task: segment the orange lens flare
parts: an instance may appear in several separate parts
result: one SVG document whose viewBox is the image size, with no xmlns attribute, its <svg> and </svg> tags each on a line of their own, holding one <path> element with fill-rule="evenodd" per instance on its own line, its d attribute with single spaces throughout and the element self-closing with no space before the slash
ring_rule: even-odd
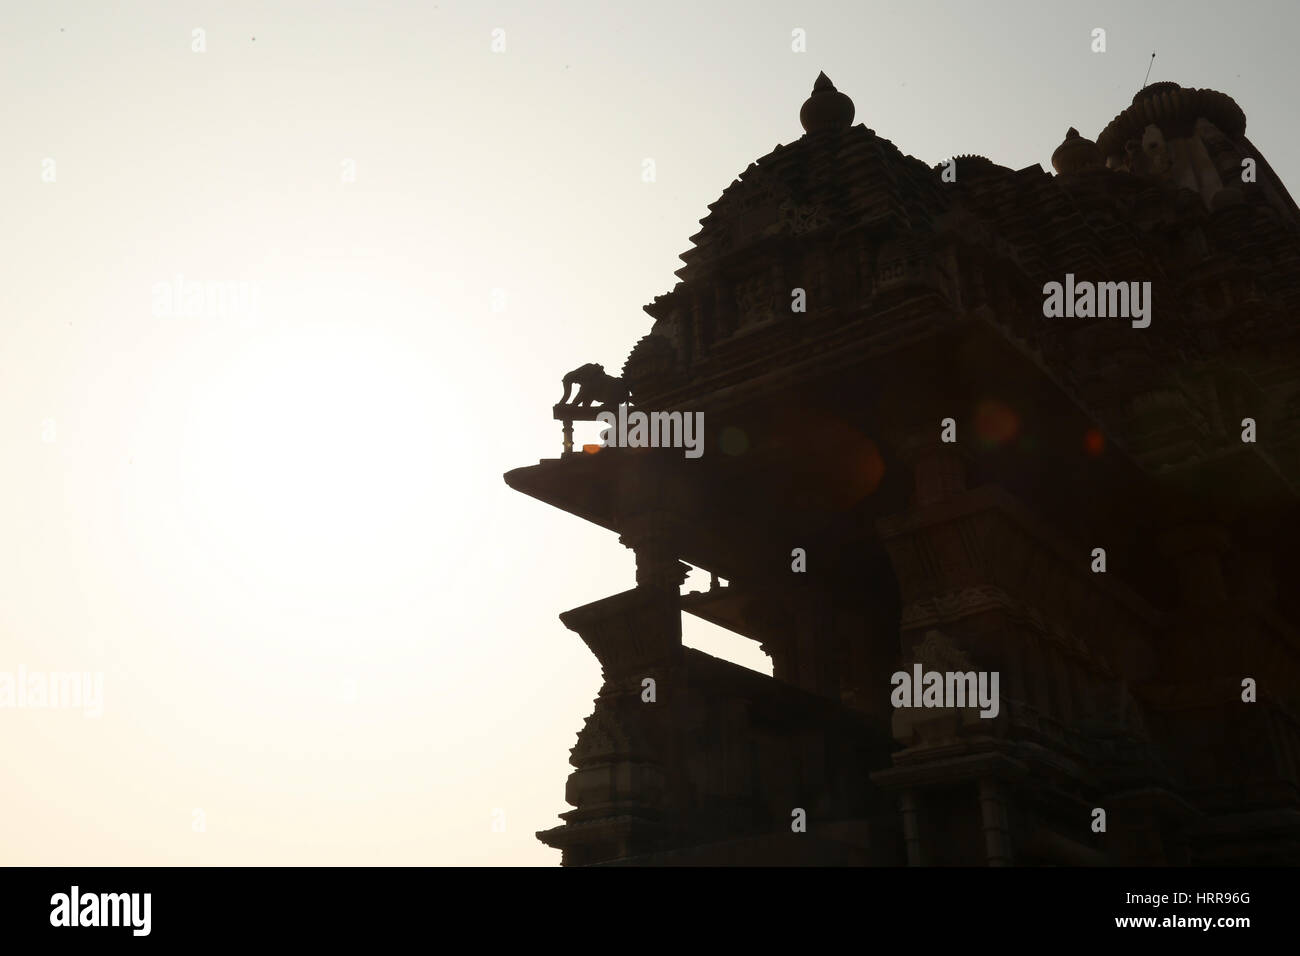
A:
<svg viewBox="0 0 1300 956">
<path fill-rule="evenodd" d="M 1020 431 L 1021 424 L 1019 415 L 1007 404 L 995 399 L 985 399 L 977 404 L 974 417 L 974 426 L 977 440 L 986 447 L 994 447 L 1007 444 L 1014 440 Z"/>
</svg>

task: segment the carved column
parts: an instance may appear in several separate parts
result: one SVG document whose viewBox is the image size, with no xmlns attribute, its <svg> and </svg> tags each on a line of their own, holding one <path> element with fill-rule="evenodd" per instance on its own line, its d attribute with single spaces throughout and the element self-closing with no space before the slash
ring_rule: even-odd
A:
<svg viewBox="0 0 1300 956">
<path fill-rule="evenodd" d="M 563 865 L 584 865 L 634 857 L 661 849 L 671 828 L 667 794 L 670 788 L 672 709 L 681 672 L 682 647 L 678 595 L 659 587 L 638 587 L 560 614 L 562 623 L 579 634 L 601 664 L 604 682 L 594 710 L 580 734 L 569 761 L 575 768 L 566 785 L 566 800 L 575 808 L 560 815 L 566 824 L 538 834 L 540 840 L 564 851 Z M 644 694 L 646 678 L 654 680 L 654 700 Z"/>
<path fill-rule="evenodd" d="M 914 477 L 914 507 L 921 508 L 943 501 L 960 493 L 966 489 L 966 463 L 963 454 L 956 443 L 946 443 L 934 438 L 914 438 L 906 442 L 900 450 L 900 457 L 912 468 Z M 939 425 L 935 422 L 936 436 Z"/>
<path fill-rule="evenodd" d="M 690 570 L 690 566 L 678 561 L 671 536 L 664 530 L 640 535 L 625 535 L 620 538 L 620 543 L 634 550 L 636 558 L 636 580 L 638 588 L 678 594 Z"/>
<path fill-rule="evenodd" d="M 901 791 L 898 799 L 909 866 L 923 866 L 927 863 L 922 844 L 919 828 L 918 807 L 914 791 L 909 789 Z"/>
<path fill-rule="evenodd" d="M 1011 852 L 1005 806 L 1002 798 L 1001 789 L 996 779 L 989 777 L 979 780 L 979 796 L 981 808 L 981 818 L 985 839 L 989 866 L 1006 866 L 1011 864 Z"/>
</svg>

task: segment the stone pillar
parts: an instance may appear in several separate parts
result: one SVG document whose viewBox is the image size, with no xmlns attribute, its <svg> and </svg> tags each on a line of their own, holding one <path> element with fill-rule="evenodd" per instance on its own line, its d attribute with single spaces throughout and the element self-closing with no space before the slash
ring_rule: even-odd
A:
<svg viewBox="0 0 1300 956">
<path fill-rule="evenodd" d="M 987 777 L 979 780 L 979 792 L 982 826 L 984 832 L 989 866 L 1006 866 L 1011 864 L 1011 850 L 1005 806 L 1000 787 L 994 778 Z"/>
<path fill-rule="evenodd" d="M 559 617 L 566 627 L 577 632 L 600 662 L 607 683 L 638 682 L 649 669 L 677 663 L 681 655 L 681 626 L 680 609 L 676 601 L 663 594 L 636 588 L 563 613 Z"/>
<path fill-rule="evenodd" d="M 966 463 L 958 445 L 941 442 L 937 437 L 939 424 L 935 422 L 936 437 L 924 439 L 913 439 L 907 442 L 900 451 L 901 457 L 912 468 L 914 476 L 914 507 L 921 508 L 943 501 L 966 490 Z"/>
<path fill-rule="evenodd" d="M 664 728 L 672 719 L 667 715 L 679 693 L 682 655 L 680 609 L 677 595 L 658 588 L 638 587 L 560 614 L 561 622 L 579 634 L 601 664 L 604 681 L 595 708 L 572 751 L 570 762 L 575 767 L 566 784 L 566 800 L 575 808 L 560 815 L 565 824 L 537 834 L 545 844 L 564 850 L 563 865 L 587 865 L 651 853 L 662 847 L 668 829 L 666 800 L 671 778 L 671 751 Z M 642 699 L 642 682 L 648 677 L 655 680 L 657 698 L 651 703 Z"/>
<path fill-rule="evenodd" d="M 651 533 L 640 535 L 625 535 L 620 538 L 620 543 L 634 550 L 636 558 L 636 582 L 638 588 L 678 594 L 690 570 L 689 566 L 677 560 L 676 553 L 668 535 L 663 533 Z"/>
<path fill-rule="evenodd" d="M 926 858 L 920 837 L 917 801 L 914 790 L 908 789 L 899 793 L 899 806 L 902 818 L 902 825 L 909 866 L 926 866 Z"/>
<path fill-rule="evenodd" d="M 623 530 L 619 542 L 634 551 L 636 556 L 636 579 L 638 588 L 673 594 L 675 599 L 690 568 L 677 559 L 682 550 L 681 543 L 692 530 L 687 524 L 693 490 L 692 477 L 682 466 L 680 459 L 669 461 L 661 457 L 648 457 L 636 467 L 624 471 L 613 494 L 617 525 Z"/>
</svg>

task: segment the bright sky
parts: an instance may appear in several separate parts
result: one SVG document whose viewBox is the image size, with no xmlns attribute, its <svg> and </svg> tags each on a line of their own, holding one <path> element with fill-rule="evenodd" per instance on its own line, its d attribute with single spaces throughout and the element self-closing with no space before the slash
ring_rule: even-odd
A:
<svg viewBox="0 0 1300 956">
<path fill-rule="evenodd" d="M 593 361 L 615 372 L 651 323 L 640 307 L 668 289 L 705 207 L 753 160 L 802 133 L 796 116 L 820 69 L 856 102 L 857 119 L 927 163 L 975 152 L 1013 168 L 1043 164 L 1072 124 L 1092 139 L 1138 90 L 1154 49 L 1152 78 L 1227 91 L 1247 112 L 1247 133 L 1294 193 L 1300 178 L 1293 47 L 1300 21 L 1294 2 L 761 3 L 203 2 L 42 2 L 0 10 L 0 191 L 3 312 L 0 316 L 0 672 L 103 672 L 102 717 L 74 709 L 0 708 L 0 862 L 18 864 L 558 864 L 532 833 L 559 824 L 569 750 L 599 688 L 599 665 L 557 614 L 633 585 L 634 558 L 612 535 L 507 489 L 501 473 L 559 453 L 560 430 L 549 414 L 565 370 Z M 244 283 L 254 310 L 188 308 L 186 284 Z M 689 642 L 760 668 L 762 655 L 688 622 Z M 1107 53 L 1090 52 L 1092 28 L 1107 29 Z M 792 30 L 807 31 L 807 53 L 791 52 Z M 644 159 L 654 159 L 657 181 L 642 182 Z"/>
</svg>

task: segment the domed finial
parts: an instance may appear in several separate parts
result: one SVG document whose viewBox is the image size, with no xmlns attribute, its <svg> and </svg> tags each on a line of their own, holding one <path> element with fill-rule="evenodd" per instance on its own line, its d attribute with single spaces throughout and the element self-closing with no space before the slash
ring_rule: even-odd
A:
<svg viewBox="0 0 1300 956">
<path fill-rule="evenodd" d="M 1103 158 L 1100 150 L 1095 143 L 1081 136 L 1076 128 L 1070 127 L 1062 144 L 1052 153 L 1051 163 L 1058 174 L 1070 174 L 1088 169 L 1104 167 Z"/>
<path fill-rule="evenodd" d="M 820 72 L 815 82 L 811 96 L 804 103 L 800 112 L 800 121 L 807 134 L 846 130 L 851 126 L 855 113 L 854 104 L 850 98 L 837 90 L 832 82 L 824 72 Z"/>
</svg>

